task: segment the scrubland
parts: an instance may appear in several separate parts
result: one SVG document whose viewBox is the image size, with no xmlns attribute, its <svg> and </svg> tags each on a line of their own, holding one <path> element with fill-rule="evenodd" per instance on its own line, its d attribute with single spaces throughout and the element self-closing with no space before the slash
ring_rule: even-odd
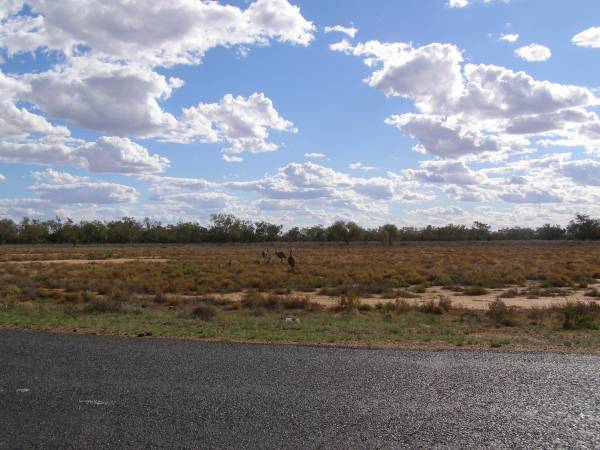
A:
<svg viewBox="0 0 600 450">
<path fill-rule="evenodd" d="M 274 341 L 363 345 L 500 347 L 510 349 L 600 350 L 600 242 L 519 242 L 400 243 L 390 246 L 378 244 L 293 244 L 292 251 L 296 264 L 293 270 L 276 256 L 273 244 L 73 246 L 0 246 L 0 326 L 67 331 L 258 341 Z M 262 251 L 268 248 L 270 257 L 263 258 Z M 280 249 L 289 254 L 290 246 Z"/>
</svg>

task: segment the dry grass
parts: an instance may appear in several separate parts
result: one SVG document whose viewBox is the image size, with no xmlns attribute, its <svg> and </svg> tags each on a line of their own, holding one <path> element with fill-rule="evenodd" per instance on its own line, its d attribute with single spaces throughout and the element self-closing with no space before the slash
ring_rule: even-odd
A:
<svg viewBox="0 0 600 450">
<path fill-rule="evenodd" d="M 214 325 L 247 320 L 292 314 L 319 318 L 318 334 L 335 340 L 341 330 L 329 326 L 327 317 L 345 324 L 358 320 L 372 320 L 374 324 L 403 321 L 409 316 L 420 322 L 425 333 L 432 333 L 441 325 L 454 332 L 468 325 L 471 333 L 495 333 L 494 339 L 501 339 L 512 330 L 534 330 L 541 342 L 565 330 L 597 335 L 600 318 L 600 306 L 592 301 L 599 296 L 597 285 L 600 274 L 600 243 L 567 242 L 545 243 L 541 242 L 523 243 L 490 242 L 486 243 L 413 243 L 393 246 L 294 244 L 295 272 L 288 271 L 286 263 L 265 264 L 260 257 L 262 245 L 89 246 L 0 246 L 0 318 L 24 307 L 58 307 L 67 321 L 83 321 L 105 317 L 142 317 L 162 311 L 177 313 L 178 320 Z M 524 310 L 506 305 L 517 298 L 551 298 L 563 302 L 561 306 Z M 32 263 L 14 264 L 9 261 L 50 260 L 81 260 L 77 263 L 59 264 Z M 460 306 L 468 298 L 482 306 L 480 311 L 467 311 Z M 119 259 L 119 264 L 86 264 L 82 259 L 104 260 Z M 564 304 L 568 293 L 579 291 L 579 301 Z M 144 258 L 165 259 L 161 264 L 147 262 Z M 229 335 L 223 324 L 213 332 Z M 405 337 L 415 332 L 410 325 L 402 332 Z M 25 315 L 17 323 L 30 323 Z M 264 330 L 254 329 L 261 336 Z"/>
</svg>

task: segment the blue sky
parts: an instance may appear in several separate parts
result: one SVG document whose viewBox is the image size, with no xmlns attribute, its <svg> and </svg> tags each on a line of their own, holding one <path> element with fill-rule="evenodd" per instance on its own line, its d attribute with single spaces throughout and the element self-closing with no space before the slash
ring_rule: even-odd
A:
<svg viewBox="0 0 600 450">
<path fill-rule="evenodd" d="M 600 95 L 600 4 L 593 0 L 488 0 L 318 1 L 270 0 L 205 2 L 200 0 L 140 1 L 65 0 L 60 2 L 0 0 L 0 217 L 70 217 L 83 220 L 149 216 L 165 222 L 188 220 L 206 221 L 213 212 L 232 213 L 251 220 L 265 219 L 288 225 L 353 220 L 369 226 L 391 221 L 400 225 L 487 222 L 495 226 L 565 223 L 577 212 L 600 215 L 600 125 L 598 102 Z"/>
</svg>

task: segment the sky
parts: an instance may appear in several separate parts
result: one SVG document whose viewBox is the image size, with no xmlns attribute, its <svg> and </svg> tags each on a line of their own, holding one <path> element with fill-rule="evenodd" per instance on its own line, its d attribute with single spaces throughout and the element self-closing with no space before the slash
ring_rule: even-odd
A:
<svg viewBox="0 0 600 450">
<path fill-rule="evenodd" d="M 351 220 L 369 227 L 391 222 L 403 227 L 481 221 L 494 226 L 536 226 L 546 223 L 566 224 L 577 212 L 600 217 L 600 1 L 591 0 L 221 0 L 0 0 L 0 218 L 68 218 L 86 220 L 148 217 L 162 222 L 197 221 L 205 224 L 213 213 L 229 213 L 251 221 L 266 220 L 291 227 Z"/>
</svg>

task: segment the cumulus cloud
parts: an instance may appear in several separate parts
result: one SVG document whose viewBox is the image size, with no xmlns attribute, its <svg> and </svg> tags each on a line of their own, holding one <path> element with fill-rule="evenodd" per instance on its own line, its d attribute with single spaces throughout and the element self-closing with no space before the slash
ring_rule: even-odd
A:
<svg viewBox="0 0 600 450">
<path fill-rule="evenodd" d="M 408 169 L 404 171 L 408 176 L 427 183 L 446 183 L 460 185 L 476 185 L 484 182 L 484 177 L 474 172 L 462 161 L 452 161 L 435 160 L 431 161 L 424 161 L 420 163 L 420 169 Z"/>
<path fill-rule="evenodd" d="M 29 187 L 29 190 L 39 195 L 41 199 L 47 200 L 55 204 L 68 204 L 72 203 L 93 204 L 135 203 L 138 199 L 139 195 L 135 188 L 121 184 L 92 180 L 87 177 L 74 176 L 65 172 L 60 172 L 52 169 L 48 169 L 42 172 L 34 172 L 33 175 L 39 182 Z"/>
<path fill-rule="evenodd" d="M 333 26 L 325 26 L 324 31 L 326 33 L 328 33 L 335 32 L 344 34 L 353 39 L 358 31 L 359 30 L 352 26 L 350 27 L 345 27 L 340 25 L 337 25 Z"/>
<path fill-rule="evenodd" d="M 247 97 L 226 94 L 218 103 L 203 103 L 184 109 L 178 119 L 162 109 L 160 102 L 169 98 L 174 90 L 184 84 L 180 79 L 166 77 L 146 68 L 133 64 L 110 63 L 84 57 L 75 57 L 49 71 L 37 74 L 29 74 L 24 78 L 29 82 L 22 87 L 24 98 L 34 103 L 53 118 L 67 120 L 85 128 L 106 132 L 118 136 L 134 136 L 140 138 L 157 138 L 164 141 L 183 143 L 197 142 L 210 143 L 226 142 L 225 151 L 230 153 L 275 151 L 278 146 L 268 140 L 270 130 L 293 133 L 297 131 L 291 122 L 281 117 L 273 105 L 271 100 L 261 93 L 255 93 Z M 43 118 L 35 115 L 36 121 Z M 51 131 L 52 126 L 46 123 Z"/>
<path fill-rule="evenodd" d="M 111 137 L 101 137 L 96 142 L 84 145 L 76 151 L 77 155 L 83 159 L 83 165 L 93 172 L 147 173 L 158 172 L 164 171 L 170 164 L 169 160 L 156 154 L 150 155 L 147 149 L 127 138 Z"/>
<path fill-rule="evenodd" d="M 441 157 L 456 158 L 462 157 L 503 158 L 510 153 L 530 152 L 531 144 L 530 138 L 541 133 L 558 133 L 595 119 L 594 114 L 584 109 L 599 103 L 593 93 L 586 88 L 536 80 L 525 72 L 517 72 L 498 66 L 479 64 L 463 64 L 462 52 L 455 45 L 435 43 L 416 48 L 406 43 L 384 43 L 373 41 L 352 45 L 347 40 L 330 47 L 338 51 L 364 58 L 366 64 L 374 69 L 365 82 L 389 96 L 401 96 L 413 101 L 418 112 L 390 116 L 385 122 L 396 127 L 419 142 L 413 149 Z"/>
<path fill-rule="evenodd" d="M 0 182 L 5 180 L 6 179 L 4 175 L 0 174 Z"/>
<path fill-rule="evenodd" d="M 5 139 L 8 138 L 22 138 L 34 133 L 58 136 L 69 136 L 69 131 L 65 127 L 52 125 L 43 117 L 37 114 L 31 112 L 25 108 L 17 106 L 18 101 L 30 91 L 28 84 L 12 76 L 5 75 L 0 68 L 0 136 Z"/>
<path fill-rule="evenodd" d="M 529 45 L 521 47 L 515 50 L 515 54 L 522 59 L 529 62 L 541 62 L 549 60 L 552 54 L 549 48 L 539 44 L 529 44 Z"/>
<path fill-rule="evenodd" d="M 156 154 L 150 154 L 147 149 L 126 138 L 112 137 L 102 137 L 93 143 L 77 139 L 42 137 L 35 139 L 28 139 L 21 141 L 0 141 L 0 161 L 12 163 L 23 163 L 49 165 L 56 164 L 82 166 L 93 172 L 115 172 L 127 174 L 161 172 L 165 170 L 170 164 L 169 160 Z"/>
<path fill-rule="evenodd" d="M 229 145 L 223 151 L 233 154 L 244 152 L 256 153 L 274 151 L 279 147 L 275 144 L 269 141 L 269 130 L 294 133 L 298 131 L 291 122 L 281 117 L 273 105 L 271 100 L 261 93 L 254 93 L 248 97 L 225 95 L 218 103 L 204 104 L 184 109 L 178 124 L 171 132 L 165 133 L 162 139 L 175 142 L 187 143 L 196 140 L 204 142 L 225 142 Z"/>
<path fill-rule="evenodd" d="M 31 90 L 26 97 L 37 105 L 51 117 L 70 121 L 82 127 L 102 131 L 121 136 L 150 137 L 161 133 L 166 129 L 174 129 L 178 123 L 172 115 L 162 110 L 158 100 L 168 99 L 174 88 L 181 86 L 181 80 L 169 79 L 155 72 L 133 64 L 108 63 L 85 57 L 71 58 L 65 65 L 60 65 L 49 71 L 37 74 L 26 75 Z"/>
<path fill-rule="evenodd" d="M 286 0 L 258 0 L 250 4 L 245 10 L 213 1 L 175 0 L 169 2 L 138 0 L 63 0 L 59 2 L 42 0 L 28 0 L 24 2 L 8 2 L 0 11 L 1 17 L 17 10 L 21 3 L 27 4 L 35 15 L 8 17 L 0 32 L 0 46 L 5 47 L 10 54 L 33 51 L 38 48 L 60 51 L 73 56 L 83 45 L 91 54 L 114 60 L 134 60 L 147 65 L 168 67 L 178 64 L 198 64 L 209 49 L 220 46 L 253 45 L 266 45 L 272 40 L 306 46 L 313 40 L 315 26 L 303 17 L 298 7 L 291 4 Z"/>
<path fill-rule="evenodd" d="M 574 45 L 582 47 L 593 48 L 600 48 L 600 27 L 592 27 L 577 34 L 573 37 L 571 41 Z"/>
<path fill-rule="evenodd" d="M 0 20 L 3 20 L 9 16 L 18 13 L 22 8 L 23 4 L 23 0 L 0 0 Z"/>
<path fill-rule="evenodd" d="M 507 34 L 502 34 L 500 35 L 499 40 L 507 42 L 512 43 L 516 42 L 519 38 L 519 34 L 514 33 L 511 33 Z"/>
<path fill-rule="evenodd" d="M 586 186 L 600 186 L 600 162 L 595 160 L 591 160 L 579 160 L 567 162 L 561 165 L 560 172 L 564 175 L 574 180 L 578 184 Z"/>
</svg>

